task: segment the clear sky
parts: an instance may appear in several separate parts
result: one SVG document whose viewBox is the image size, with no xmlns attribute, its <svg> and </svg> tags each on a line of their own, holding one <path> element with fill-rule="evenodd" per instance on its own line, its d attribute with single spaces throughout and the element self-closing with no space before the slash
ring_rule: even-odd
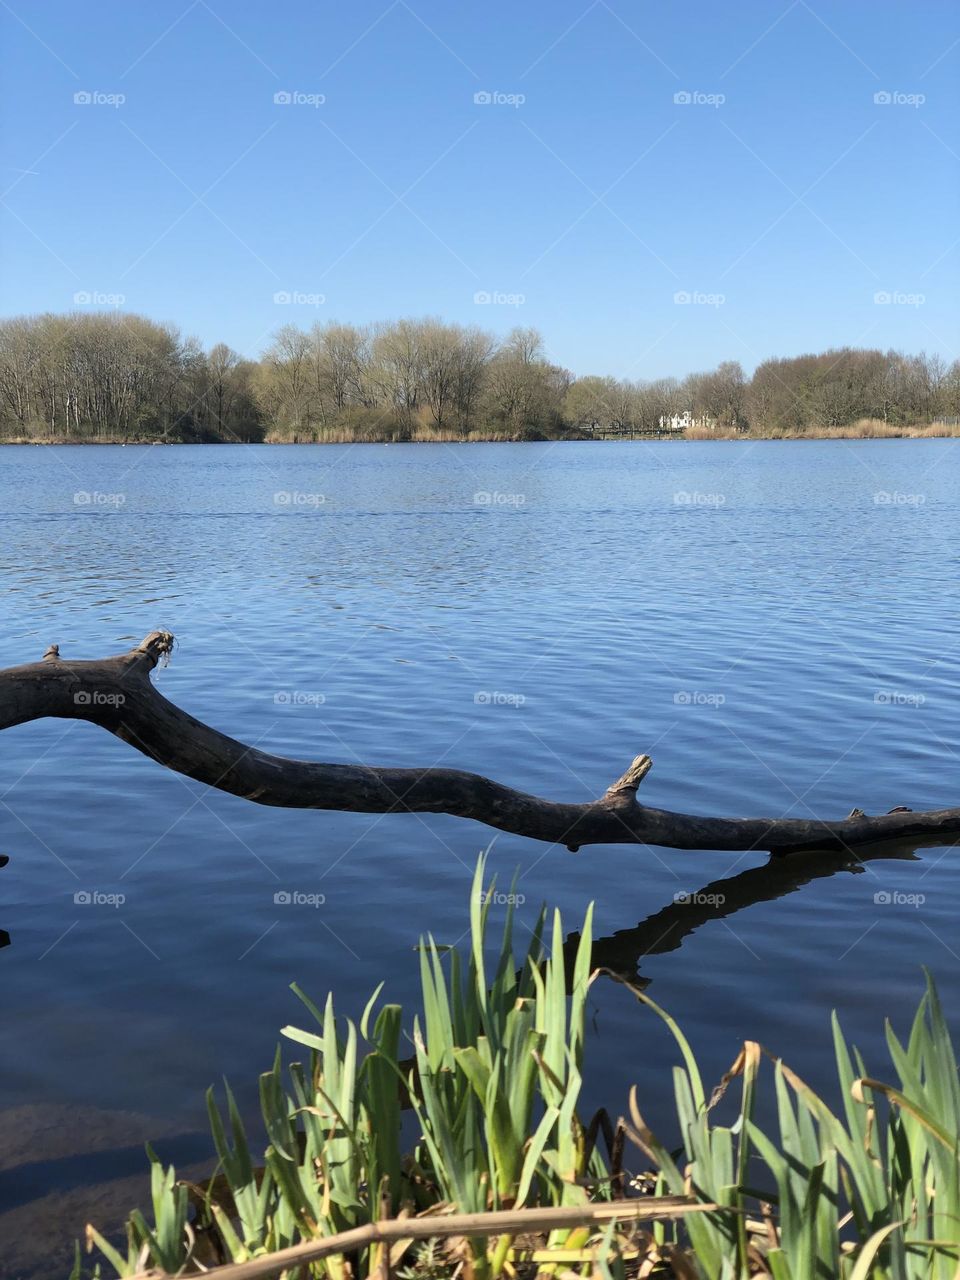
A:
<svg viewBox="0 0 960 1280">
<path fill-rule="evenodd" d="M 2 0 L 1 246 L 4 314 L 91 306 L 119 304 L 255 356 L 280 324 L 432 314 L 504 332 L 517 323 L 541 328 L 553 359 L 575 371 L 643 377 L 683 373 L 735 357 L 749 369 L 763 358 L 851 343 L 958 354 L 960 197 L 960 9 L 953 0 L 686 0 L 501 0 L 464 4 L 441 0 L 151 0 Z"/>
</svg>

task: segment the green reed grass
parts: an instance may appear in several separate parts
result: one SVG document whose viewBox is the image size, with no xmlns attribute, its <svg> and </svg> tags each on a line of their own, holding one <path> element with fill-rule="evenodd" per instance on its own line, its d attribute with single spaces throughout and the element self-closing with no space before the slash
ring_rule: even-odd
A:
<svg viewBox="0 0 960 1280">
<path fill-rule="evenodd" d="M 152 1267 L 174 1274 L 252 1258 L 400 1214 L 445 1208 L 476 1213 L 513 1207 L 574 1206 L 610 1198 L 620 1172 L 600 1158 L 579 1115 L 589 985 L 592 910 L 588 908 L 572 970 L 565 968 L 562 922 L 541 912 L 524 955 L 515 957 L 511 893 L 495 959 L 490 961 L 492 887 L 484 891 L 485 859 L 480 857 L 471 889 L 469 947 L 462 952 L 422 938 L 419 949 L 421 1003 L 406 1036 L 401 1006 L 380 1002 L 382 986 L 372 995 L 358 1025 L 336 1015 L 332 994 L 321 1009 L 294 985 L 313 1025 L 282 1028 L 285 1039 L 309 1051 L 309 1060 L 283 1067 L 279 1048 L 271 1069 L 260 1077 L 260 1106 L 267 1141 L 253 1149 L 229 1085 L 220 1103 L 211 1088 L 207 1100 L 217 1168 L 203 1188 L 185 1186 L 151 1152 L 151 1214 L 132 1213 L 122 1249 L 88 1226 L 87 1249 L 100 1253 L 91 1273 L 127 1276 Z M 960 1273 L 960 1091 L 956 1058 L 933 981 L 930 977 L 905 1044 L 886 1028 L 894 1084 L 874 1079 L 833 1018 L 833 1045 L 844 1108 L 838 1116 L 786 1065 L 749 1040 L 720 1085 L 708 1093 L 691 1046 L 669 1014 L 635 988 L 638 1001 L 666 1022 L 682 1060 L 674 1069 L 675 1117 L 682 1145 L 672 1151 L 646 1123 L 633 1090 L 629 1119 L 620 1122 L 641 1165 L 654 1167 L 656 1194 L 683 1195 L 718 1208 L 643 1229 L 561 1230 L 544 1239 L 537 1264 L 521 1264 L 511 1236 L 467 1241 L 467 1275 L 489 1280 L 503 1273 L 558 1274 L 578 1265 L 584 1275 L 614 1280 L 636 1273 L 720 1280 L 762 1275 L 781 1280 L 955 1280 Z M 297 1274 L 343 1280 L 368 1273 L 382 1261 L 375 1248 L 357 1257 L 336 1256 L 302 1266 Z M 443 1250 L 421 1245 L 398 1252 L 407 1280 L 455 1271 Z M 778 1121 L 774 1135 L 762 1132 L 754 1119 L 759 1090 L 771 1077 Z M 403 1150 L 403 1102 L 409 1099 L 418 1134 L 410 1151 Z M 717 1120 L 730 1106 L 736 1081 L 740 1100 L 728 1124 Z M 73 1280 L 90 1273 L 78 1246 Z M 563 1263 L 543 1261 L 562 1248 Z"/>
</svg>

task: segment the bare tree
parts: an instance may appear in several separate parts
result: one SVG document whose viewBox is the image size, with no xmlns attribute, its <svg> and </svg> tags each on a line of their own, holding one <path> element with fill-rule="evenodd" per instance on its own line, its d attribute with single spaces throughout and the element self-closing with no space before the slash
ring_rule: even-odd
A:
<svg viewBox="0 0 960 1280">
<path fill-rule="evenodd" d="M 896 425 L 913 425 L 960 413 L 960 362 L 950 365 L 938 354 L 846 348 L 763 361 L 748 381 L 739 363 L 727 360 L 712 370 L 643 383 L 592 375 L 577 379 L 548 359 L 538 331 L 518 326 L 500 341 L 482 329 L 409 318 L 368 328 L 335 321 L 316 325 L 307 333 L 291 323 L 278 331 L 258 362 L 247 361 L 223 342 L 206 352 L 196 338 L 184 339 L 176 328 L 135 315 L 93 311 L 0 320 L 0 434 L 65 439 L 260 439 L 264 423 L 282 437 L 314 439 L 331 428 L 357 439 L 409 439 L 414 430 L 456 431 L 463 436 L 477 430 L 519 438 L 540 438 L 586 428 L 610 435 L 656 430 L 660 418 L 689 408 L 728 427 L 796 433 L 824 426 L 838 428 L 868 416 Z"/>
<path fill-rule="evenodd" d="M 295 438 L 310 425 L 310 344 L 308 336 L 293 325 L 285 325 L 278 331 L 263 360 L 258 394 L 266 412 L 274 422 L 291 432 Z"/>
<path fill-rule="evenodd" d="M 223 434 L 227 416 L 231 409 L 239 387 L 238 381 L 235 375 L 240 362 L 240 355 L 224 343 L 218 343 L 210 351 L 208 361 L 212 394 L 215 406 L 217 428 Z"/>
</svg>

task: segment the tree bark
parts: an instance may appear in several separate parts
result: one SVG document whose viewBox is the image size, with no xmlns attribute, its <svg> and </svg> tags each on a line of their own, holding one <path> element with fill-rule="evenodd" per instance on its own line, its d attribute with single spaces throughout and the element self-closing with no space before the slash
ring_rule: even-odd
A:
<svg viewBox="0 0 960 1280">
<path fill-rule="evenodd" d="M 593 803 L 557 803 L 518 791 L 479 775 L 447 768 L 398 768 L 302 761 L 271 755 L 232 739 L 186 713 L 162 696 L 151 682 L 150 672 L 171 653 L 175 638 L 167 631 L 154 631 L 129 653 L 97 661 L 66 661 L 52 645 L 41 661 L 0 671 L 0 730 L 44 717 L 84 720 L 102 727 L 162 765 L 218 789 L 264 805 L 371 813 L 401 812 L 442 813 L 470 819 L 507 832 L 575 849 L 591 844 L 645 844 L 685 850 L 768 850 L 777 854 L 810 850 L 846 850 L 884 840 L 909 839 L 919 844 L 948 843 L 960 834 L 960 808 L 918 812 L 899 808 L 883 815 L 867 816 L 856 809 L 845 819 L 733 818 L 681 814 L 639 805 L 635 792 L 653 762 L 643 754 Z"/>
</svg>

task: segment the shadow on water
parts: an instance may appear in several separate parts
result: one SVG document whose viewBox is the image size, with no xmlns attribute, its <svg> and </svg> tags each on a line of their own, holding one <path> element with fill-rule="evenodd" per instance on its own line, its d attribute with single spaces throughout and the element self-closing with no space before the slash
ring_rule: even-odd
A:
<svg viewBox="0 0 960 1280">
<path fill-rule="evenodd" d="M 708 883 L 695 892 L 677 894 L 671 902 L 633 926 L 593 940 L 593 968 L 605 968 L 643 984 L 650 982 L 638 972 L 644 957 L 666 954 L 679 949 L 685 939 L 705 924 L 727 918 L 754 905 L 779 899 L 814 881 L 827 879 L 840 873 L 863 874 L 867 863 L 886 860 L 919 861 L 917 853 L 920 848 L 958 847 L 935 840 L 920 843 L 915 839 L 879 842 L 844 851 L 816 850 L 786 855 L 771 855 L 765 864 Z M 564 942 L 565 955 L 572 958 L 579 943 L 580 933 L 573 933 Z M 11 945 L 11 934 L 0 928 L 0 948 Z M 0 868 L 9 858 L 0 857 Z"/>
<path fill-rule="evenodd" d="M 909 841 L 887 841 L 846 851 L 815 851 L 770 857 L 765 864 L 710 882 L 697 891 L 675 895 L 675 899 L 634 926 L 620 930 L 611 935 L 595 939 L 593 947 L 593 968 L 606 968 L 640 986 L 647 986 L 651 980 L 641 973 L 643 959 L 679 950 L 686 938 L 708 923 L 725 919 L 752 906 L 782 898 L 812 882 L 843 873 L 864 874 L 866 863 L 883 860 L 918 861 L 917 850 L 924 847 L 944 847 L 942 842 L 931 841 L 925 845 L 913 839 Z M 570 968 L 581 936 L 576 932 L 565 940 L 565 952 Z"/>
</svg>

